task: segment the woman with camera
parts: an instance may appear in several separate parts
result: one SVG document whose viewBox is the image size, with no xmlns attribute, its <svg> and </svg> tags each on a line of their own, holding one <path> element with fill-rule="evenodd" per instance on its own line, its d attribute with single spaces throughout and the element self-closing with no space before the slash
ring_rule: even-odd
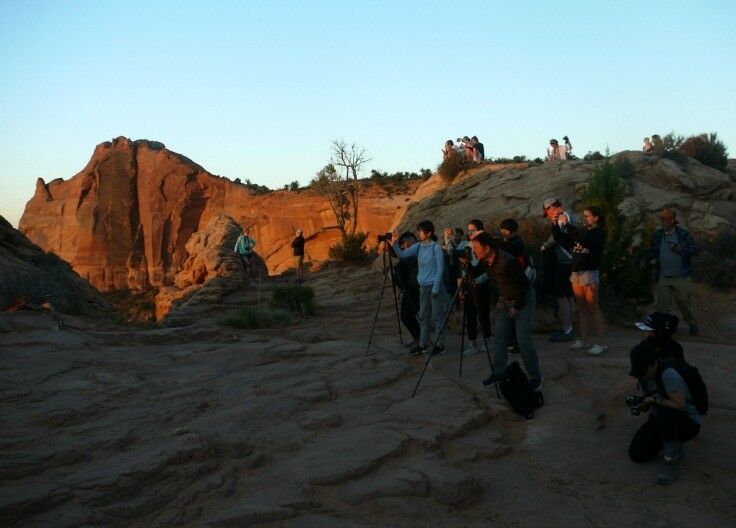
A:
<svg viewBox="0 0 736 528">
<path fill-rule="evenodd" d="M 428 347 L 430 343 L 431 321 L 434 320 L 436 329 L 441 329 L 447 306 L 447 296 L 443 285 L 444 269 L 444 257 L 442 249 L 436 242 L 435 229 L 433 223 L 428 220 L 422 220 L 417 226 L 417 234 L 420 243 L 411 246 L 404 250 L 399 247 L 399 238 L 396 232 L 392 233 L 392 247 L 396 255 L 400 258 L 416 256 L 418 264 L 417 281 L 419 285 L 419 303 L 420 337 L 419 343 L 411 352 L 416 355 L 422 354 Z M 444 333 L 440 333 L 431 355 L 438 355 L 444 353 Z"/>
<path fill-rule="evenodd" d="M 584 228 L 579 228 L 570 223 L 568 215 L 560 214 L 558 223 L 553 224 L 553 238 L 561 245 L 573 243 L 571 270 L 571 279 L 573 293 L 577 304 L 580 318 L 580 327 L 581 339 L 576 341 L 570 346 L 571 350 L 589 349 L 588 354 L 595 357 L 607 351 L 608 347 L 602 344 L 604 327 L 603 316 L 598 304 L 598 295 L 600 280 L 600 265 L 606 237 L 604 214 L 598 206 L 590 206 L 583 211 Z M 589 343 L 592 335 L 596 343 Z"/>
</svg>

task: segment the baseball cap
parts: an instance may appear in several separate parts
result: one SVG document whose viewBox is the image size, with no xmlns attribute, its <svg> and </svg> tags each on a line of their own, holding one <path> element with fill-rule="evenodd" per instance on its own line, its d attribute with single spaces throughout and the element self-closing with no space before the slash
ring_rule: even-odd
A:
<svg viewBox="0 0 736 528">
<path fill-rule="evenodd" d="M 640 321 L 634 324 L 640 331 L 649 331 L 664 335 L 672 335 L 676 330 L 678 326 L 679 320 L 676 316 L 661 312 L 655 312 L 646 316 Z"/>
<path fill-rule="evenodd" d="M 646 374 L 648 367 L 656 362 L 657 358 L 657 352 L 655 347 L 649 342 L 645 340 L 633 347 L 630 353 L 630 360 L 631 366 L 629 375 L 640 380 Z"/>
<path fill-rule="evenodd" d="M 553 205 L 560 202 L 557 198 L 547 198 L 543 203 L 543 208 L 542 217 L 547 217 L 547 209 Z"/>
</svg>

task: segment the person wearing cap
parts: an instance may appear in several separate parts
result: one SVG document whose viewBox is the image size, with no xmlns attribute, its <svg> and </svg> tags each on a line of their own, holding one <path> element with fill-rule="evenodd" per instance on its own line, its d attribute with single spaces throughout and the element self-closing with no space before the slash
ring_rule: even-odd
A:
<svg viewBox="0 0 736 528">
<path fill-rule="evenodd" d="M 582 350 L 588 348 L 588 355 L 597 356 L 607 351 L 608 347 L 602 344 L 604 327 L 603 316 L 598 303 L 598 297 L 600 281 L 600 266 L 606 239 L 605 218 L 599 206 L 589 206 L 584 209 L 583 216 L 585 227 L 580 229 L 570 222 L 567 215 L 560 215 L 558 224 L 553 225 L 553 238 L 560 244 L 573 246 L 573 253 L 571 265 L 571 281 L 580 320 L 580 339 L 570 346 L 570 350 Z M 596 343 L 590 344 L 591 338 L 595 339 Z"/>
<path fill-rule="evenodd" d="M 681 344 L 675 340 L 672 336 L 678 328 L 679 319 L 675 316 L 670 314 L 659 312 L 655 312 L 644 317 L 642 321 L 635 323 L 635 326 L 640 330 L 647 333 L 647 337 L 639 343 L 639 346 L 648 347 L 655 351 L 658 358 L 662 360 L 667 359 L 674 359 L 680 361 L 684 361 L 684 353 Z"/>
<path fill-rule="evenodd" d="M 298 228 L 295 231 L 295 237 L 291 244 L 295 261 L 297 281 L 301 282 L 303 279 L 303 273 L 302 269 L 303 265 L 304 251 L 305 239 L 303 235 L 302 229 Z"/>
<path fill-rule="evenodd" d="M 575 302 L 571 282 L 572 240 L 562 240 L 558 243 L 551 234 L 548 240 L 541 246 L 541 251 L 552 251 L 555 261 L 553 280 L 553 296 L 557 304 L 557 313 L 562 326 L 561 330 L 551 335 L 549 339 L 552 342 L 564 342 L 573 340 L 573 317 L 575 309 Z M 569 212 L 564 210 L 558 198 L 552 197 L 546 199 L 543 204 L 542 218 L 547 218 L 552 226 L 558 225 L 565 232 L 567 224 L 572 223 L 572 216 Z M 566 216 L 567 223 L 560 221 L 560 216 Z"/>
<path fill-rule="evenodd" d="M 665 207 L 660 214 L 661 227 L 654 232 L 650 250 L 650 257 L 655 260 L 656 292 L 656 311 L 670 313 L 672 300 L 676 303 L 682 313 L 683 320 L 689 325 L 690 335 L 698 335 L 698 323 L 691 303 L 692 293 L 692 257 L 698 254 L 698 248 L 693 238 L 689 232 L 678 225 L 676 214 L 674 210 Z"/>
<path fill-rule="evenodd" d="M 676 478 L 678 465 L 682 457 L 684 443 L 696 437 L 701 429 L 701 418 L 693 402 L 692 395 L 685 381 L 672 363 L 659 360 L 656 351 L 640 344 L 634 347 L 630 354 L 631 367 L 629 375 L 638 380 L 637 387 L 642 393 L 643 401 L 640 406 L 642 412 L 650 411 L 646 422 L 635 433 L 629 447 L 629 455 L 632 461 L 640 463 L 652 460 L 662 451 L 664 452 L 664 463 L 656 478 L 657 483 L 663 485 L 671 484 Z"/>
</svg>

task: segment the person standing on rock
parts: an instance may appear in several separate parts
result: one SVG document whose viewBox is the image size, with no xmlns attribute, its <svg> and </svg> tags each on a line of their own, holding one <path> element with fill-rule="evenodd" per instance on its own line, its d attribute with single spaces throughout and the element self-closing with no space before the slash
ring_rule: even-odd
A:
<svg viewBox="0 0 736 528">
<path fill-rule="evenodd" d="M 296 228 L 295 237 L 292 242 L 291 245 L 295 262 L 297 281 L 299 282 L 303 281 L 303 273 L 302 269 L 303 265 L 304 251 L 305 240 L 301 228 Z"/>
<path fill-rule="evenodd" d="M 491 287 L 488 275 L 484 273 L 476 273 L 477 268 L 482 268 L 482 264 L 472 253 L 469 265 L 469 273 L 474 277 L 475 295 L 461 291 L 462 297 L 466 312 L 466 318 L 468 341 L 468 345 L 462 354 L 469 356 L 480 350 L 477 344 L 478 324 L 479 319 L 483 340 L 482 345 L 487 346 L 487 341 L 491 335 L 491 324 L 490 320 L 491 310 L 490 304 L 491 296 Z M 470 245 L 475 237 L 484 232 L 484 223 L 478 219 L 472 219 L 467 226 L 467 237 Z M 465 272 L 461 270 L 457 279 L 459 285 Z"/>
<path fill-rule="evenodd" d="M 505 252 L 493 247 L 497 244 L 488 233 L 481 233 L 474 237 L 471 243 L 475 257 L 483 264 L 475 272 L 486 272 L 497 288 L 499 297 L 495 312 L 495 334 L 493 350 L 493 371 L 490 377 L 482 382 L 484 387 L 490 387 L 503 378 L 508 361 L 508 348 L 512 322 L 516 323 L 516 337 L 524 365 L 534 390 L 541 391 L 542 377 L 532 336 L 532 328 L 536 302 L 536 294 L 517 259 Z"/>
<path fill-rule="evenodd" d="M 412 350 L 419 345 L 420 341 L 421 332 L 419 323 L 417 319 L 420 302 L 420 289 L 418 281 L 418 263 L 416 255 L 408 257 L 400 258 L 396 268 L 397 286 L 402 290 L 400 310 L 400 317 L 402 322 L 410 333 L 413 339 L 410 343 L 406 345 L 407 349 Z M 399 245 L 402 250 L 406 250 L 418 243 L 416 238 L 413 233 L 407 231 L 399 237 Z"/>
<path fill-rule="evenodd" d="M 251 278 L 255 278 L 253 258 L 254 259 L 253 249 L 257 242 L 249 235 L 249 229 L 245 228 L 242 233 L 237 239 L 234 251 L 239 257 L 244 267 L 244 274 L 250 269 Z"/>
<path fill-rule="evenodd" d="M 398 233 L 393 233 L 392 240 L 392 248 L 394 252 L 400 259 L 417 255 L 418 267 L 417 281 L 420 288 L 419 308 L 420 330 L 420 342 L 411 352 L 416 355 L 421 355 L 429 347 L 432 321 L 434 321 L 436 330 L 440 331 L 446 313 L 448 301 L 444 286 L 444 271 L 445 265 L 443 252 L 436 240 L 434 224 L 428 220 L 422 220 L 417 226 L 417 233 L 420 243 L 403 250 L 399 246 L 399 240 Z M 437 355 L 444 353 L 445 332 L 443 331 L 437 337 L 436 343 L 430 354 Z"/>
<path fill-rule="evenodd" d="M 564 342 L 573 340 L 573 318 L 575 307 L 575 302 L 571 284 L 572 240 L 561 240 L 562 244 L 557 242 L 553 235 L 541 246 L 541 251 L 551 251 L 555 262 L 552 284 L 553 295 L 557 304 L 557 314 L 563 328 L 548 338 L 552 342 Z M 565 224 L 572 223 L 572 215 L 563 209 L 560 201 L 556 198 L 549 198 L 544 201 L 542 217 L 547 218 L 552 226 L 560 225 L 562 216 L 566 217 Z"/>
<path fill-rule="evenodd" d="M 558 224 L 553 225 L 553 237 L 562 246 L 572 242 L 573 252 L 571 267 L 571 283 L 580 319 L 580 332 L 581 338 L 570 346 L 570 350 L 581 350 L 589 348 L 588 355 L 599 356 L 609 349 L 602 343 L 604 327 L 603 316 L 599 306 L 598 299 L 600 280 L 600 266 L 606 238 L 605 219 L 602 210 L 596 206 L 590 206 L 584 209 L 583 216 L 585 227 L 581 229 L 570 223 L 567 215 L 561 215 Z M 597 341 L 591 346 L 591 337 Z"/>
<path fill-rule="evenodd" d="M 656 288 L 656 310 L 660 312 L 671 313 L 671 303 L 673 299 L 681 311 L 684 320 L 689 326 L 690 334 L 694 336 L 698 334 L 698 326 L 695 314 L 692 308 L 692 257 L 698 254 L 699 250 L 691 234 L 686 230 L 678 225 L 676 214 L 674 210 L 666 208 L 660 213 L 661 227 L 654 232 L 649 256 L 655 261 L 655 271 L 657 279 Z"/>
</svg>

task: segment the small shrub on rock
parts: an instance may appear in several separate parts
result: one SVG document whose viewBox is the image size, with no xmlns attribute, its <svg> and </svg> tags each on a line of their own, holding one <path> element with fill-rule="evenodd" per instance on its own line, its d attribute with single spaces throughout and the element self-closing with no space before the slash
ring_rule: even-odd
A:
<svg viewBox="0 0 736 528">
<path fill-rule="evenodd" d="M 701 134 L 688 137 L 677 149 L 684 154 L 695 159 L 708 166 L 714 168 L 723 172 L 727 171 L 728 158 L 726 146 L 718 138 L 715 132 L 710 134 Z"/>
<path fill-rule="evenodd" d="M 454 153 L 447 157 L 438 167 L 437 172 L 442 179 L 449 182 L 453 181 L 459 173 L 473 167 L 473 160 L 466 155 Z"/>
<path fill-rule="evenodd" d="M 273 287 L 270 305 L 273 310 L 286 310 L 301 314 L 302 316 L 313 315 L 315 312 L 314 291 L 311 287 L 296 284 L 292 285 Z"/>
<path fill-rule="evenodd" d="M 364 246 L 368 234 L 358 232 L 354 235 L 347 234 L 343 235 L 341 243 L 334 245 L 329 248 L 328 253 L 331 258 L 341 260 L 346 263 L 359 265 L 368 263 L 371 259 L 372 255 Z"/>
<path fill-rule="evenodd" d="M 235 312 L 227 315 L 221 319 L 220 323 L 234 328 L 251 329 L 256 329 L 271 328 L 285 325 L 291 321 L 291 315 L 288 311 L 279 309 L 272 310 L 253 307 L 245 307 Z"/>
<path fill-rule="evenodd" d="M 736 287 L 736 228 L 725 228 L 710 238 L 699 242 L 701 251 L 694 267 L 694 279 L 706 283 L 715 288 L 729 289 Z"/>
</svg>

